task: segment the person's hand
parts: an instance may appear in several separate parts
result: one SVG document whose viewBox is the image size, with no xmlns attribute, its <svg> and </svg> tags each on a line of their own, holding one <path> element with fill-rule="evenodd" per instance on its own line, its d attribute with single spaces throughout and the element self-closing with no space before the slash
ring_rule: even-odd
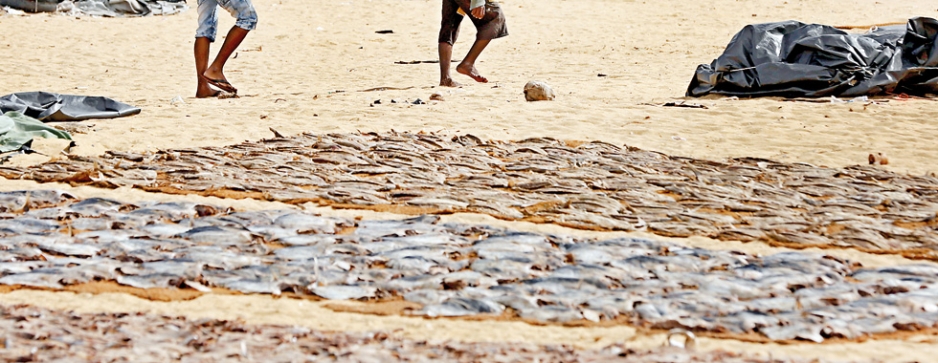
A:
<svg viewBox="0 0 938 363">
<path fill-rule="evenodd" d="M 485 6 L 480 6 L 476 8 L 471 10 L 471 15 L 476 18 L 479 19 L 483 18 L 485 14 Z"/>
</svg>

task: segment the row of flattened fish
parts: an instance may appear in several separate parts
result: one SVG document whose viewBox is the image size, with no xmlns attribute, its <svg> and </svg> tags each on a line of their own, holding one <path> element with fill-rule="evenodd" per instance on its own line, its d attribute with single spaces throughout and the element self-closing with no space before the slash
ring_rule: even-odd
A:
<svg viewBox="0 0 938 363">
<path fill-rule="evenodd" d="M 293 203 L 314 202 L 341 208 L 365 208 L 415 214 L 471 212 L 488 214 L 503 219 L 554 223 L 577 228 L 608 230 L 647 230 L 664 236 L 707 236 L 727 240 L 757 240 L 797 248 L 817 246 L 856 248 L 877 253 L 895 253 L 914 258 L 938 259 L 938 178 L 931 176 L 905 176 L 865 166 L 838 169 L 747 158 L 718 162 L 677 157 L 599 142 L 575 145 L 544 137 L 514 142 L 484 141 L 470 135 L 447 138 L 429 134 L 387 133 L 383 134 L 356 134 L 302 135 L 220 147 L 166 150 L 150 154 L 110 152 L 102 157 L 74 157 L 29 168 L 0 168 L 0 174 L 6 178 L 93 185 L 105 187 L 130 186 L 158 192 L 258 198 Z"/>
<path fill-rule="evenodd" d="M 483 343 L 433 342 L 405 339 L 380 332 L 370 333 L 341 333 L 317 331 L 296 327 L 269 325 L 248 325 L 237 322 L 205 319 L 201 320 L 142 314 L 82 314 L 23 306 L 0 306 L 0 360 L 8 362 L 167 362 L 171 361 L 190 362 L 254 361 L 273 362 L 347 362 L 378 363 L 394 361 L 421 362 L 576 362 L 695 363 L 798 363 L 807 361 L 758 358 L 720 351 L 708 352 L 695 352 L 677 348 L 661 348 L 650 351 L 635 351 L 616 345 L 599 350 L 578 350 L 568 346 L 539 346 L 521 343 Z"/>
<path fill-rule="evenodd" d="M 79 200 L 58 191 L 0 193 L 0 284 L 58 289 L 91 281 L 111 281 L 139 288 L 189 288 L 207 292 L 210 286 L 248 293 L 278 294 L 287 291 L 330 299 L 377 301 L 402 298 L 422 306 L 406 313 L 434 317 L 491 315 L 510 316 L 541 323 L 596 322 L 609 321 L 659 329 L 683 328 L 694 331 L 755 336 L 774 341 L 805 340 L 819 342 L 832 337 L 852 339 L 901 331 L 920 331 L 938 328 L 938 265 L 927 263 L 873 269 L 825 255 L 795 252 L 758 256 L 739 252 L 690 248 L 671 243 L 631 238 L 596 240 L 516 232 L 477 225 L 439 224 L 437 216 L 423 216 L 406 220 L 366 221 L 322 217 L 294 210 L 233 212 L 205 205 L 178 203 L 141 203 L 136 205 L 98 198 Z"/>
</svg>

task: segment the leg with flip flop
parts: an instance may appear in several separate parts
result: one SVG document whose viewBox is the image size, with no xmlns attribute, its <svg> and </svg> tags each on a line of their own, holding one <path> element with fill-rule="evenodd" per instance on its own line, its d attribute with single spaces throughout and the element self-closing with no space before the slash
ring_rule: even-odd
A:
<svg viewBox="0 0 938 363">
<path fill-rule="evenodd" d="M 225 64 L 250 31 L 256 27 L 257 17 L 255 10 L 250 0 L 198 0 L 198 9 L 199 27 L 197 31 L 194 51 L 198 82 L 196 97 L 200 98 L 217 97 L 223 92 L 237 94 L 238 90 L 226 79 L 223 71 Z M 237 18 L 237 22 L 229 32 L 218 54 L 213 62 L 209 64 L 210 45 L 215 39 L 217 32 L 217 7 L 221 7 Z"/>
</svg>

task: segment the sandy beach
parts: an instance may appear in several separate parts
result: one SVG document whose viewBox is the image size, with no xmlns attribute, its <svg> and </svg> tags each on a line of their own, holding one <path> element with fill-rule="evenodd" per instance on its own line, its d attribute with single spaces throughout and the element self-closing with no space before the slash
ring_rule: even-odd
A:
<svg viewBox="0 0 938 363">
<path fill-rule="evenodd" d="M 901 22 L 913 16 L 935 16 L 935 9 L 921 2 L 883 3 L 870 0 L 845 5 L 835 1 L 808 2 L 712 1 L 703 3 L 615 1 L 545 2 L 511 0 L 505 2 L 511 36 L 494 42 L 480 60 L 479 69 L 491 78 L 491 84 L 468 84 L 460 89 L 435 89 L 439 79 L 437 64 L 397 65 L 394 61 L 435 60 L 440 5 L 433 1 L 330 1 L 328 11 L 294 2 L 257 2 L 261 27 L 249 36 L 227 70 L 232 82 L 242 90 L 238 100 L 196 100 L 192 51 L 196 11 L 177 16 L 136 19 L 80 19 L 48 15 L 0 19 L 5 52 L 16 56 L 9 58 L 0 93 L 35 90 L 108 96 L 144 108 L 144 113 L 134 118 L 92 122 L 95 132 L 76 136 L 79 154 L 97 155 L 107 150 L 138 150 L 227 144 L 270 136 L 269 126 L 285 134 L 399 130 L 460 132 L 499 140 L 543 136 L 577 140 L 601 140 L 677 155 L 714 159 L 745 156 L 837 166 L 865 163 L 870 152 L 887 153 L 891 170 L 920 174 L 934 171 L 935 144 L 921 137 L 936 130 L 928 121 L 933 104 L 925 100 L 891 101 L 883 105 L 825 104 L 782 102 L 776 99 L 738 100 L 719 99 L 689 100 L 709 106 L 707 110 L 665 108 L 642 105 L 681 100 L 697 65 L 717 57 L 733 35 L 747 24 L 791 19 L 835 25 L 855 25 Z M 525 103 L 521 94 L 524 83 L 533 79 L 546 80 L 560 95 L 554 103 Z M 447 101 L 425 105 L 390 104 L 388 100 L 426 100 L 435 91 L 443 91 Z M 454 54 L 458 58 L 467 51 L 475 30 L 466 24 Z M 356 92 L 377 87 L 414 88 L 402 91 Z M 222 30 L 234 23 L 230 17 L 220 17 Z M 185 97 L 185 104 L 170 105 L 175 96 Z M 388 28 L 395 34 L 375 34 Z M 380 98 L 381 106 L 368 107 Z"/>
<path fill-rule="evenodd" d="M 285 135 L 363 132 L 421 131 L 507 140 L 541 137 L 583 141 L 597 140 L 675 155 L 712 160 L 752 157 L 833 167 L 866 164 L 870 152 L 889 155 L 888 171 L 916 175 L 938 172 L 934 99 L 882 97 L 871 103 L 792 102 L 779 99 L 687 98 L 683 95 L 697 65 L 717 57 L 735 33 L 748 24 L 791 19 L 833 25 L 868 25 L 903 21 L 916 16 L 937 17 L 936 6 L 927 2 L 766 0 L 656 1 L 618 0 L 502 0 L 511 36 L 493 41 L 476 66 L 491 82 L 483 85 L 457 75 L 462 88 L 440 88 L 437 63 L 399 64 L 395 62 L 436 60 L 440 5 L 438 0 L 332 0 L 324 2 L 254 0 L 261 21 L 226 67 L 227 78 L 240 89 L 240 99 L 196 99 L 192 47 L 197 15 L 194 8 L 176 16 L 110 19 L 42 14 L 0 18 L 0 48 L 6 54 L 0 94 L 35 91 L 107 96 L 143 108 L 142 114 L 128 118 L 85 121 L 84 133 L 74 134 L 76 155 L 97 156 L 109 150 L 137 151 L 226 145 L 273 136 L 270 127 Z M 623 341 L 643 349 L 662 345 L 664 336 L 628 327 L 584 327 L 536 326 L 519 322 L 469 321 L 339 313 L 315 303 L 250 295 L 227 298 L 210 295 L 184 302 L 152 302 L 121 294 L 76 294 L 64 292 L 19 291 L 0 295 L 0 302 L 88 312 L 148 311 L 167 315 L 237 319 L 250 323 L 298 324 L 317 329 L 343 331 L 388 330 L 409 338 L 472 341 L 522 341 L 540 344 L 571 344 L 581 348 L 596 348 Z M 698 347 L 779 356 L 836 360 L 929 361 L 937 343 L 934 334 L 902 338 L 826 344 L 764 344 L 703 337 Z M 303 208 L 325 215 L 371 219 L 400 218 L 394 214 L 288 205 L 270 202 L 156 194 L 127 188 L 103 189 L 0 179 L 0 190 L 61 189 L 80 197 L 106 197 L 128 202 L 151 200 L 185 200 L 233 207 L 240 210 Z M 604 238 L 624 235 L 650 237 L 640 233 L 582 231 L 550 225 L 503 221 L 482 215 L 458 214 L 443 216 L 446 222 L 478 223 L 527 231 Z M 758 255 L 786 251 L 757 242 L 737 243 L 694 237 L 667 241 L 703 248 L 739 250 Z M 874 266 L 922 263 L 891 255 L 879 255 L 849 250 L 824 250 L 828 254 Z M 521 88 L 530 80 L 546 80 L 558 94 L 553 102 L 526 103 Z M 458 60 L 467 50 L 476 32 L 466 20 L 453 57 Z M 12 165 L 36 164 L 50 159 L 36 154 L 14 157 Z M 706 109 L 661 107 L 665 101 L 705 104 Z M 37 149 L 55 152 L 60 142 L 37 141 Z M 220 29 L 228 29 L 235 21 L 221 14 Z M 429 101 L 433 92 L 442 92 L 445 101 Z"/>
</svg>

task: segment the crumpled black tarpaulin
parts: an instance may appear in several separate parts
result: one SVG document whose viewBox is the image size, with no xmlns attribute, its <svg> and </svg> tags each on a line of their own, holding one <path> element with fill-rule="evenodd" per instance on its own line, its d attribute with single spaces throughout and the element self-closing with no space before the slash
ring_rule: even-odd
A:
<svg viewBox="0 0 938 363">
<path fill-rule="evenodd" d="M 184 0 L 0 0 L 0 7 L 7 6 L 11 8 L 33 13 L 42 12 L 64 12 L 77 11 L 86 15 L 111 17 L 126 16 L 169 15 L 180 13 L 188 8 Z"/>
<path fill-rule="evenodd" d="M 12 111 L 46 122 L 51 121 L 80 121 L 90 119 L 107 119 L 135 115 L 140 113 L 142 109 L 104 97 L 69 95 L 63 95 L 45 92 L 25 92 L 16 93 L 0 97 L 0 114 Z"/>
<path fill-rule="evenodd" d="M 879 28 L 865 34 L 852 34 L 829 26 L 788 21 L 747 26 L 733 38 L 722 55 L 711 63 L 699 65 L 685 95 L 697 97 L 712 94 L 742 96 L 823 97 L 831 96 L 850 97 L 900 93 L 919 95 L 938 92 L 938 19 L 920 17 L 909 20 L 906 26 L 892 26 Z"/>
</svg>

